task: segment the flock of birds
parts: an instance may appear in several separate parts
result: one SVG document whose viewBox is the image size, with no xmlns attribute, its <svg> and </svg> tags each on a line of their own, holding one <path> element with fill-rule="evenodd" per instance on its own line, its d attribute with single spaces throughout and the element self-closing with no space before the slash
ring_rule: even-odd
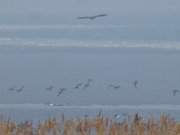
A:
<svg viewBox="0 0 180 135">
<path fill-rule="evenodd" d="M 93 79 L 87 79 L 87 81 L 85 83 L 81 82 L 76 84 L 73 88 L 74 89 L 86 89 L 91 86 L 91 84 L 93 81 Z M 24 89 L 25 88 L 24 85 L 18 88 L 14 87 L 11 87 L 7 90 L 12 91 L 16 91 L 18 93 L 22 92 Z M 116 90 L 121 88 L 121 85 L 119 84 L 110 84 L 106 87 L 110 88 L 108 89 L 112 89 Z M 68 90 L 68 88 L 62 87 L 60 88 L 58 88 L 57 95 L 58 96 L 63 95 L 61 94 L 65 94 L 63 93 Z M 134 80 L 132 83 L 133 87 L 137 89 L 138 87 L 139 82 L 138 80 Z M 53 91 L 54 88 L 55 90 L 55 86 L 51 85 L 47 87 L 43 90 L 49 91 Z M 179 93 L 180 93 L 180 90 L 178 89 L 173 89 L 172 91 L 172 95 L 175 96 Z"/>
<path fill-rule="evenodd" d="M 79 83 L 78 83 L 72 88 L 77 89 L 81 89 L 79 88 L 85 89 L 89 87 L 90 87 L 90 85 L 93 80 L 92 79 L 88 79 L 86 83 L 81 83 L 83 82 Z M 63 94 L 64 92 L 68 90 L 69 89 L 62 87 L 64 88 L 59 88 L 58 91 L 57 96 L 59 96 Z M 52 85 L 48 86 L 50 87 L 45 88 L 45 90 L 50 91 L 52 91 L 55 87 Z"/>
<path fill-rule="evenodd" d="M 78 83 L 72 88 L 77 89 L 81 89 L 79 88 L 85 89 L 89 87 L 90 87 L 90 85 L 93 80 L 92 79 L 88 79 L 87 82 L 83 83 L 84 82 Z M 8 91 L 16 91 L 18 93 L 22 92 L 24 89 L 25 88 L 24 85 L 18 88 L 15 87 L 15 86 L 8 88 Z M 57 96 L 59 96 L 63 94 L 64 92 L 68 90 L 69 89 L 62 87 L 64 88 L 59 88 L 58 91 Z M 45 88 L 46 91 L 51 91 L 56 88 L 54 87 L 56 86 L 51 85 Z"/>
<path fill-rule="evenodd" d="M 83 83 L 83 82 L 78 83 L 72 88 L 75 89 L 85 89 L 89 87 L 90 87 L 90 86 L 93 81 L 93 79 L 88 79 L 87 82 Z M 93 20 L 101 17 L 105 17 L 109 15 L 105 14 L 97 14 L 99 15 L 89 16 L 82 16 L 76 18 L 79 20 L 83 20 L 81 19 L 88 20 Z M 11 87 L 7 90 L 11 91 L 15 91 L 19 93 L 23 91 L 25 87 L 24 88 L 24 84 L 23 86 L 17 88 L 15 87 Z M 64 88 L 59 88 L 57 94 L 58 97 L 63 94 L 65 94 L 63 93 L 69 89 L 62 87 Z M 121 88 L 121 85 L 109 84 L 108 87 L 109 88 L 116 90 Z M 120 120 L 121 118 L 125 116 L 126 118 L 127 114 L 125 113 L 123 114 L 115 114 L 114 117 L 116 120 Z M 139 82 L 138 80 L 134 80 L 132 83 L 133 87 L 137 89 L 138 87 Z M 178 89 L 173 89 L 172 91 L 172 95 L 175 96 L 179 93 L 180 93 L 180 90 Z M 52 90 L 56 88 L 52 85 L 49 85 L 51 86 L 45 88 L 46 91 L 54 91 Z M 55 105 L 56 107 L 56 104 L 48 103 L 48 105 L 53 106 Z M 136 116 L 138 118 L 140 118 L 137 113 Z M 102 113 L 101 111 L 100 113 Z"/>
<path fill-rule="evenodd" d="M 90 87 L 91 82 L 93 81 L 92 79 L 88 79 L 86 83 L 77 83 L 74 87 L 74 89 L 81 89 L 79 88 L 85 89 L 89 87 Z M 89 16 L 85 16 L 77 17 L 77 19 L 86 19 L 93 20 L 97 18 L 102 17 L 109 16 L 106 14 L 97 14 L 99 15 Z M 15 91 L 19 93 L 23 91 L 25 87 L 23 86 L 22 86 L 18 88 L 14 87 L 12 87 L 7 90 L 11 91 Z M 67 92 L 67 88 L 59 88 L 58 91 L 57 96 L 58 96 L 62 95 L 66 90 Z M 122 87 L 119 85 L 110 84 L 108 87 L 114 89 L 119 89 Z M 180 90 L 178 89 L 173 89 L 172 92 L 173 96 L 176 96 L 179 92 L 180 94 Z M 50 91 L 52 91 L 55 87 L 52 85 L 48 86 L 50 87 L 45 88 L 45 90 Z M 136 80 L 133 82 L 133 86 L 136 88 L 138 88 L 138 82 L 139 84 L 138 80 Z"/>
<path fill-rule="evenodd" d="M 7 90 L 12 91 L 22 92 L 24 90 L 24 86 L 22 86 L 18 88 L 14 87 L 12 87 Z"/>
<path fill-rule="evenodd" d="M 81 82 L 76 84 L 73 88 L 74 89 L 85 89 L 89 87 L 90 87 L 90 86 L 93 81 L 93 79 L 88 79 L 85 83 Z M 7 90 L 11 91 L 15 91 L 19 93 L 23 91 L 25 87 L 23 86 L 22 86 L 18 88 L 14 87 L 11 87 Z M 63 93 L 69 89 L 63 87 L 61 88 L 59 88 L 57 94 L 57 96 L 59 96 L 63 94 Z M 108 88 L 117 89 L 119 89 L 121 86 L 120 85 L 110 84 L 109 83 Z M 51 85 L 45 88 L 46 91 L 53 91 L 54 88 L 55 90 L 55 86 Z M 138 82 L 136 79 L 133 83 L 134 87 L 137 88 L 138 88 Z"/>
</svg>

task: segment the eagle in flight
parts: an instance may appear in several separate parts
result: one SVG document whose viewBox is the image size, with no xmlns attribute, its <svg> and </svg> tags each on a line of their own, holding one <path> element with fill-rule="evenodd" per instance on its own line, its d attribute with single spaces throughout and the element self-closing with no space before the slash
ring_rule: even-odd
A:
<svg viewBox="0 0 180 135">
<path fill-rule="evenodd" d="M 77 19 L 88 19 L 93 20 L 100 17 L 104 17 L 108 15 L 106 14 L 98 14 L 100 15 L 90 16 L 85 16 L 77 17 Z"/>
</svg>

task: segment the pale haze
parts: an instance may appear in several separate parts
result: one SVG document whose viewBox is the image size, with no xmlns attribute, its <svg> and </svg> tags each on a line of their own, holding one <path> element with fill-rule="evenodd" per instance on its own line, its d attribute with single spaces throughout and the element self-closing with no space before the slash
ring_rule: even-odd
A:
<svg viewBox="0 0 180 135">
<path fill-rule="evenodd" d="M 3 24 L 9 23 L 14 24 L 12 23 L 23 24 L 48 24 L 71 23 L 76 23 L 75 17 L 79 16 L 88 15 L 92 15 L 102 13 L 107 13 L 109 16 L 106 21 L 107 23 L 124 24 L 134 24 L 132 23 L 139 24 L 177 24 L 178 26 L 180 15 L 179 16 L 180 8 L 180 1 L 176 0 L 52 0 L 54 1 L 46 0 L 6 0 L 0 0 L 0 12 L 1 18 L 0 23 Z"/>
</svg>

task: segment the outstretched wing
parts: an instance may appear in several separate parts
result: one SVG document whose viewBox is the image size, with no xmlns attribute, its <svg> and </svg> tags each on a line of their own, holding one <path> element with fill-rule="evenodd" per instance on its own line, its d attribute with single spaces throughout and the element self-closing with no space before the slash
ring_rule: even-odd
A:
<svg viewBox="0 0 180 135">
<path fill-rule="evenodd" d="M 103 17 L 108 15 L 106 14 L 98 14 L 100 15 L 90 16 L 84 16 L 76 18 L 78 19 L 91 19 L 92 20 L 97 18 L 98 17 Z"/>
<path fill-rule="evenodd" d="M 95 17 L 103 17 L 108 15 L 106 14 L 101 14 L 94 16 Z"/>
<path fill-rule="evenodd" d="M 84 17 L 77 17 L 77 19 L 90 19 L 90 17 L 86 16 L 82 16 Z"/>
</svg>

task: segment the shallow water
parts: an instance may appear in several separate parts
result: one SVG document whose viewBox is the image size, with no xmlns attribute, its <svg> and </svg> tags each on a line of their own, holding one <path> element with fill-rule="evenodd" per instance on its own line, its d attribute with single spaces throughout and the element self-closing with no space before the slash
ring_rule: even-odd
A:
<svg viewBox="0 0 180 135">
<path fill-rule="evenodd" d="M 104 117 L 108 117 L 113 119 L 114 120 L 118 120 L 113 116 L 117 114 L 121 117 L 117 119 L 119 120 L 117 121 L 122 121 L 128 117 L 133 117 L 134 114 L 137 113 L 145 119 L 153 117 L 155 118 L 159 118 L 161 116 L 160 115 L 164 114 L 170 117 L 170 118 L 174 118 L 176 121 L 180 121 L 180 116 L 179 114 L 180 110 L 180 106 L 178 105 L 126 105 L 121 105 L 113 106 L 99 105 L 79 106 L 50 106 L 42 104 L 1 104 L 0 107 L 0 112 L 1 119 L 10 119 L 19 122 L 28 120 L 33 122 L 36 123 L 39 121 L 43 121 L 48 119 L 49 118 L 56 118 L 57 120 L 61 120 L 63 116 L 66 119 L 77 118 L 81 118 L 88 117 L 93 118 L 97 116 L 100 112 Z"/>
</svg>

